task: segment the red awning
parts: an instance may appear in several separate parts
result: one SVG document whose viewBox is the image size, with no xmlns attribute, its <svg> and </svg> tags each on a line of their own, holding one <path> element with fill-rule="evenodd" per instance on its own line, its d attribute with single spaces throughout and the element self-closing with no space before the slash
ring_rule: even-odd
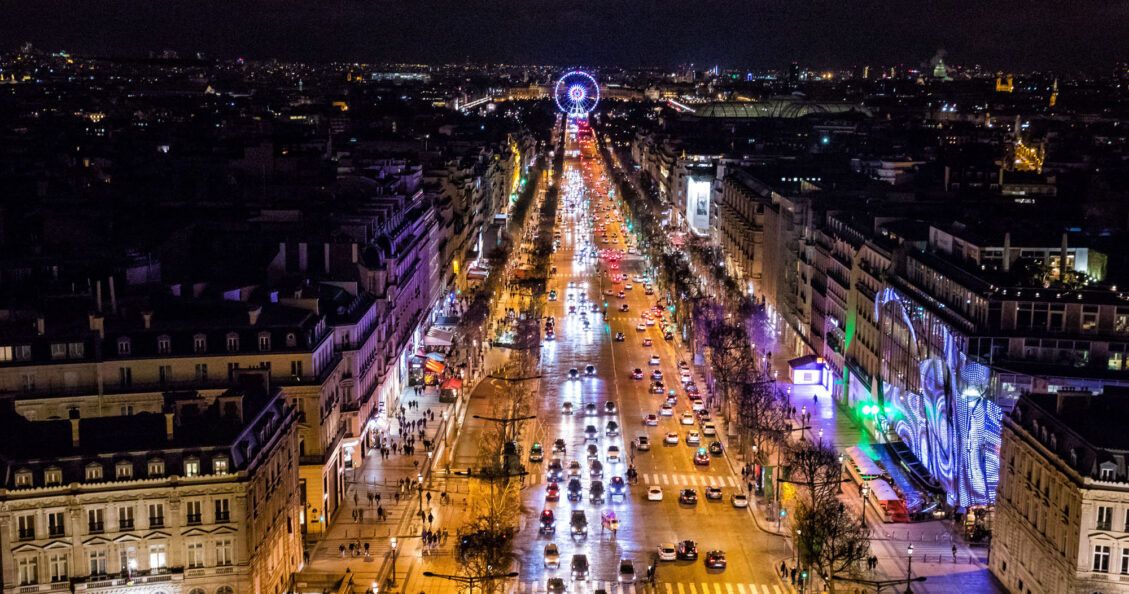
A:
<svg viewBox="0 0 1129 594">
<path fill-rule="evenodd" d="M 442 373 L 446 367 L 445 364 L 430 358 L 428 358 L 425 362 L 424 366 L 426 370 L 435 373 Z"/>
<path fill-rule="evenodd" d="M 463 382 L 461 379 L 452 377 L 444 381 L 441 385 L 441 389 L 456 390 L 462 388 Z"/>
</svg>

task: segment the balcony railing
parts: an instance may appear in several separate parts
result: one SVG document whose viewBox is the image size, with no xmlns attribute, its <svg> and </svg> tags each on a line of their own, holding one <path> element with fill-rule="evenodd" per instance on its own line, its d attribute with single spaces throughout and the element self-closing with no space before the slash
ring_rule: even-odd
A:
<svg viewBox="0 0 1129 594">
<path fill-rule="evenodd" d="M 18 536 L 20 540 L 35 540 L 35 529 L 20 529 L 18 532 Z"/>
<path fill-rule="evenodd" d="M 88 522 L 88 532 L 92 534 L 104 532 L 104 522 Z"/>
<path fill-rule="evenodd" d="M 152 528 L 164 527 L 164 519 L 163 515 L 158 517 L 149 517 L 149 526 Z"/>
</svg>

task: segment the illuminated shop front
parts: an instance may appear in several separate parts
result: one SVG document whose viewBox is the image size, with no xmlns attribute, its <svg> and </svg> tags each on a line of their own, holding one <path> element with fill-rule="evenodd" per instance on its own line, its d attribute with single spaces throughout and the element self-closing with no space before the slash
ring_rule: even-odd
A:
<svg viewBox="0 0 1129 594">
<path fill-rule="evenodd" d="M 967 356 L 967 338 L 935 312 L 912 300 L 897 289 L 887 287 L 880 292 L 875 302 L 875 310 L 882 336 L 881 353 L 882 365 L 876 404 L 872 408 L 878 431 L 891 441 L 900 440 L 917 458 L 944 493 L 947 506 L 960 509 L 993 504 L 999 475 L 999 453 L 1003 412 L 990 393 L 991 369 Z"/>
</svg>

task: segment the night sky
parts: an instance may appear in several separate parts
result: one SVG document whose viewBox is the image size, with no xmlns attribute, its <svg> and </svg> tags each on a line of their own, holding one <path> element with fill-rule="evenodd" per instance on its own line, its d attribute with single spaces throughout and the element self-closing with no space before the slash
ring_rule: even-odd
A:
<svg viewBox="0 0 1129 594">
<path fill-rule="evenodd" d="M 45 49 L 66 49 L 80 54 L 143 55 L 152 50 L 204 51 L 218 57 L 274 58 L 305 61 L 345 60 L 450 62 L 459 61 L 571 64 L 670 65 L 691 62 L 729 66 L 779 67 L 795 59 L 816 66 L 926 62 L 942 47 L 949 62 L 1007 69 L 1089 69 L 1105 72 L 1116 61 L 1129 59 L 1129 0 L 1011 1 L 739 0 L 582 0 L 550 2 L 542 0 L 444 0 L 325 2 L 218 0 L 0 0 L 0 45 L 9 50 L 25 40 Z"/>
</svg>

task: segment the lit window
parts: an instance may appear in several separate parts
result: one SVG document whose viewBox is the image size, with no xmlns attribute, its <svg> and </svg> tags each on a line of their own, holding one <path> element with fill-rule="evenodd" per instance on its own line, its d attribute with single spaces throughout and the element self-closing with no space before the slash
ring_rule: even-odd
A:
<svg viewBox="0 0 1129 594">
<path fill-rule="evenodd" d="M 270 333 L 263 332 L 258 335 L 258 345 L 260 351 L 271 351 L 271 337 Z"/>
<path fill-rule="evenodd" d="M 51 467 L 46 469 L 44 475 L 44 481 L 46 485 L 57 485 L 62 483 L 62 471 L 57 467 Z"/>
<path fill-rule="evenodd" d="M 219 475 L 225 475 L 228 473 L 229 463 L 227 457 L 218 457 L 213 460 L 213 464 L 214 474 Z"/>
<path fill-rule="evenodd" d="M 238 352 L 240 348 L 240 342 L 239 335 L 236 333 L 232 332 L 226 335 L 226 344 L 228 352 Z"/>
<path fill-rule="evenodd" d="M 27 468 L 18 470 L 15 476 L 15 485 L 18 487 L 30 487 L 33 483 L 33 473 Z"/>
<path fill-rule="evenodd" d="M 155 458 L 150 460 L 147 465 L 147 472 L 150 477 L 159 477 L 164 475 L 165 469 L 164 461 L 160 459 Z"/>
<path fill-rule="evenodd" d="M 171 351 L 171 337 L 167 335 L 162 335 L 157 337 L 157 344 L 158 354 L 169 354 Z"/>
<path fill-rule="evenodd" d="M 103 479 L 103 469 L 101 465 L 97 463 L 89 463 L 85 469 L 85 477 L 87 481 L 95 481 Z"/>
<path fill-rule="evenodd" d="M 195 477 L 200 475 L 200 462 L 198 458 L 189 458 L 185 460 L 184 467 L 184 475 L 187 477 Z"/>
<path fill-rule="evenodd" d="M 127 355 L 131 354 L 131 340 L 127 337 L 123 337 L 118 340 L 118 355 Z"/>
<path fill-rule="evenodd" d="M 207 340 L 206 335 L 202 334 L 195 334 L 193 340 L 194 352 L 199 353 L 206 352 L 207 348 Z"/>
</svg>

